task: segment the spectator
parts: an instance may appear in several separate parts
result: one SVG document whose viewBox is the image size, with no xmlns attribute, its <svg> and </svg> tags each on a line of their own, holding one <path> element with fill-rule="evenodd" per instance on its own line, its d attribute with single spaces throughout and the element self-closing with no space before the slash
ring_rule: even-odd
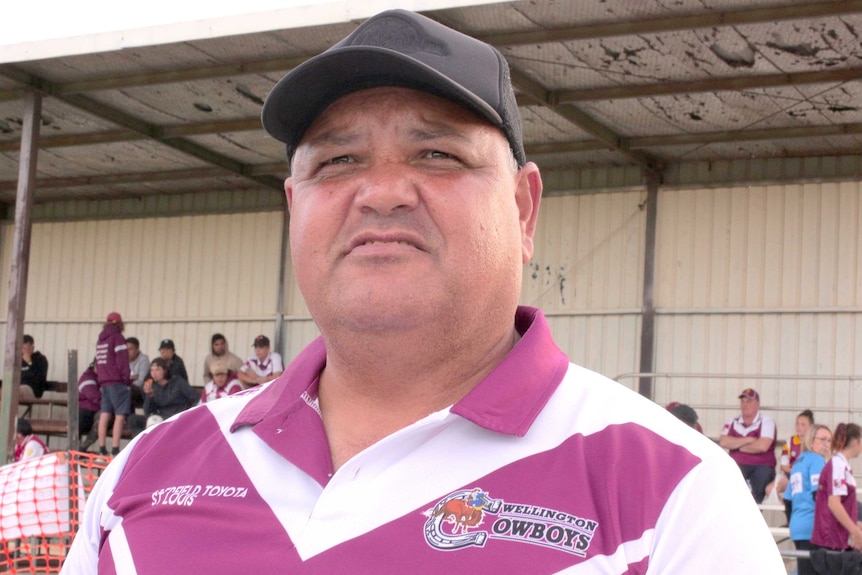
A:
<svg viewBox="0 0 862 575">
<path fill-rule="evenodd" d="M 189 378 L 182 358 L 176 354 L 174 342 L 170 339 L 163 339 L 160 344 L 159 350 L 160 356 L 166 363 L 167 367 L 171 374 L 180 377 L 188 382 Z"/>
<path fill-rule="evenodd" d="M 34 435 L 32 427 L 29 421 L 23 418 L 18 420 L 16 428 L 16 445 L 14 453 L 14 462 L 18 462 L 40 457 L 49 452 L 48 448 L 39 438 Z"/>
<path fill-rule="evenodd" d="M 816 547 L 840 551 L 851 549 L 862 552 L 862 531 L 858 523 L 858 510 L 855 478 L 849 461 L 862 453 L 862 428 L 854 423 L 839 423 L 835 429 L 832 442 L 833 454 L 820 473 L 815 502 L 815 512 L 811 543 Z"/>
<path fill-rule="evenodd" d="M 828 427 L 818 424 L 810 426 L 802 436 L 801 447 L 789 474 L 789 482 L 785 499 L 790 498 L 792 502 L 789 522 L 790 536 L 797 550 L 812 550 L 811 539 L 815 514 L 815 498 L 821 472 L 831 454 L 832 434 Z M 817 575 L 809 559 L 799 557 L 797 561 L 798 575 Z"/>
<path fill-rule="evenodd" d="M 143 399 L 142 386 L 145 379 L 149 374 L 149 366 L 150 362 L 148 356 L 140 351 L 140 343 L 137 337 L 128 337 L 126 340 L 129 356 L 132 385 L 131 389 L 132 393 L 132 404 L 133 408 L 143 407 Z"/>
<path fill-rule="evenodd" d="M 139 433 L 143 428 L 141 422 L 153 416 L 158 416 L 162 420 L 167 419 L 189 408 L 199 401 L 199 396 L 191 387 L 187 380 L 181 376 L 172 373 L 166 361 L 162 357 L 152 360 L 150 368 L 150 377 L 146 379 L 143 386 L 144 398 L 144 417 L 135 416 L 131 425 L 133 434 Z"/>
<path fill-rule="evenodd" d="M 113 416 L 112 439 L 112 455 L 118 455 L 124 424 L 131 411 L 131 382 L 129 356 L 126 342 L 122 334 L 124 326 L 121 314 L 112 311 L 107 317 L 96 346 L 96 370 L 101 396 L 101 409 L 98 430 L 99 453 L 107 456 L 107 433 L 109 424 Z"/>
<path fill-rule="evenodd" d="M 263 335 L 258 335 L 253 342 L 254 352 L 240 369 L 238 375 L 241 382 L 247 387 L 255 386 L 273 380 L 284 372 L 283 361 L 281 355 L 270 350 L 270 343 L 269 338 Z"/>
<path fill-rule="evenodd" d="M 79 414 L 78 419 L 79 433 L 87 435 L 79 448 L 85 452 L 98 438 L 98 425 L 95 420 L 101 408 L 101 394 L 95 369 L 96 362 L 95 357 L 77 381 Z"/>
<path fill-rule="evenodd" d="M 228 369 L 226 361 L 215 361 L 211 366 L 213 378 L 205 384 L 201 397 L 201 403 L 206 403 L 242 391 L 243 387 L 235 372 Z"/>
<path fill-rule="evenodd" d="M 750 483 L 752 494 L 758 504 L 764 500 L 766 486 L 775 478 L 776 457 L 774 453 L 777 435 L 775 423 L 772 418 L 759 412 L 760 400 L 758 392 L 748 387 L 739 395 L 741 412 L 739 416 L 729 419 L 725 424 L 720 436 L 719 445 L 728 450 L 731 457 L 738 465 L 745 479 Z"/>
<path fill-rule="evenodd" d="M 699 432 L 702 433 L 702 428 L 698 421 L 698 416 L 695 410 L 688 405 L 677 402 L 672 402 L 667 406 L 667 410 L 680 420 Z"/>
<path fill-rule="evenodd" d="M 229 351 L 228 343 L 224 335 L 220 333 L 214 333 L 211 339 L 211 353 L 207 355 L 204 362 L 203 379 L 205 383 L 211 381 L 213 374 L 211 370 L 211 366 L 214 362 L 219 361 L 225 363 L 228 370 L 235 373 L 242 367 L 243 361 L 240 357 Z"/>
<path fill-rule="evenodd" d="M 775 575 L 786 573 L 779 552 L 734 463 L 712 442 L 697 433 L 683 433 L 672 414 L 625 387 L 568 362 L 540 309 L 519 306 L 525 264 L 531 260 L 542 186 L 538 167 L 525 159 L 517 105 L 505 58 L 495 48 L 415 13 L 393 9 L 370 18 L 336 46 L 293 69 L 269 94 L 262 115 L 266 129 L 286 143 L 291 174 L 285 183 L 293 273 L 321 337 L 309 344 L 276 381 L 181 414 L 169 424 L 143 435 L 103 473 L 88 500 L 84 519 L 63 567 L 65 573 L 121 573 L 133 567 L 140 573 L 381 573 L 609 573 Z M 155 534 L 173 549 L 154 544 Z"/>
<path fill-rule="evenodd" d="M 806 433 L 814 422 L 814 415 L 810 409 L 806 409 L 797 416 L 795 422 L 795 433 L 782 448 L 779 464 L 779 473 L 775 481 L 767 485 L 766 492 L 767 498 L 773 491 L 777 494 L 784 494 L 783 498 L 785 509 L 785 514 L 789 523 L 792 510 L 792 501 L 788 487 L 788 479 L 793 465 L 803 450 L 802 443 Z"/>
<path fill-rule="evenodd" d="M 22 364 L 20 395 L 24 398 L 40 398 L 43 396 L 46 386 L 48 367 L 48 359 L 40 352 L 35 350 L 35 344 L 32 336 L 26 334 L 23 336 L 22 351 Z"/>
</svg>

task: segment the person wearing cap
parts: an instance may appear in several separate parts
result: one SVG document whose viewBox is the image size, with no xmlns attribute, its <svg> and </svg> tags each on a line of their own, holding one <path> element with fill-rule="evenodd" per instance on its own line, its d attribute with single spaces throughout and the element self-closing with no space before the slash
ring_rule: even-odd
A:
<svg viewBox="0 0 862 575">
<path fill-rule="evenodd" d="M 48 361 L 46 357 L 35 349 L 35 342 L 31 335 L 26 334 L 23 336 L 22 351 L 20 390 L 20 397 L 42 398 L 46 387 L 48 367 Z"/>
<path fill-rule="evenodd" d="M 243 386 L 234 371 L 229 369 L 226 361 L 219 360 L 211 364 L 212 379 L 206 383 L 202 392 L 200 402 L 205 403 L 213 401 L 217 399 L 231 395 L 243 390 Z"/>
<path fill-rule="evenodd" d="M 112 437 L 112 455 L 118 455 L 123 429 L 126 419 L 132 411 L 131 402 L 131 376 L 127 344 L 123 335 L 124 325 L 121 315 L 116 312 L 110 312 L 96 343 L 95 367 L 101 398 L 101 407 L 98 426 L 98 441 L 100 454 L 107 455 L 107 434 L 110 421 L 113 416 Z"/>
<path fill-rule="evenodd" d="M 728 450 L 730 456 L 738 465 L 744 478 L 750 485 L 752 495 L 758 504 L 763 501 L 767 485 L 776 478 L 776 464 L 775 449 L 777 437 L 776 425 L 772 418 L 760 412 L 760 398 L 758 392 L 751 388 L 745 388 L 739 396 L 741 414 L 729 419 L 723 427 L 718 445 Z"/>
<path fill-rule="evenodd" d="M 170 339 L 164 339 L 160 342 L 159 349 L 160 356 L 166 363 L 168 368 L 171 372 L 173 374 L 181 377 L 188 382 L 190 380 L 182 358 L 176 354 L 174 342 Z"/>
<path fill-rule="evenodd" d="M 253 342 L 254 352 L 241 367 L 238 373 L 239 378 L 246 388 L 256 386 L 274 379 L 284 372 L 283 360 L 280 354 L 271 351 L 269 338 L 264 335 L 258 335 Z"/>
<path fill-rule="evenodd" d="M 291 172 L 285 186 L 290 217 L 290 249 L 294 275 L 321 336 L 307 346 L 276 381 L 192 410 L 144 435 L 104 472 L 88 501 L 87 513 L 64 566 L 65 572 L 220 572 L 472 574 L 479 573 L 688 573 L 785 574 L 777 548 L 733 463 L 712 441 L 684 426 L 662 407 L 610 380 L 571 364 L 552 339 L 550 327 L 540 309 L 518 306 L 524 265 L 531 259 L 542 187 L 538 167 L 525 158 L 519 113 L 505 58 L 493 47 L 410 11 L 390 10 L 370 18 L 332 48 L 292 70 L 268 95 L 261 118 L 267 131 L 285 143 Z M 152 546 L 153 532 L 187 552 L 167 553 Z M 178 451 L 176 438 L 194 437 Z"/>
<path fill-rule="evenodd" d="M 204 384 L 211 381 L 213 374 L 211 367 L 214 362 L 221 362 L 225 363 L 229 371 L 236 373 L 242 366 L 244 362 L 240 357 L 230 351 L 226 337 L 220 333 L 214 333 L 211 338 L 211 350 L 204 360 L 203 373 Z"/>
</svg>

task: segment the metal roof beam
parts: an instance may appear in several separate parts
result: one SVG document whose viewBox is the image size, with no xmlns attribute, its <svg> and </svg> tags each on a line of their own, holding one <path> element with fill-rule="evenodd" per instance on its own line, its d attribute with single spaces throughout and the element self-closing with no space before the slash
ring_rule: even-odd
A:
<svg viewBox="0 0 862 575">
<path fill-rule="evenodd" d="M 706 28 L 841 16 L 862 12 L 862 0 L 829 0 L 809 3 L 783 3 L 765 7 L 748 7 L 677 15 L 671 14 L 658 17 L 602 22 L 592 22 L 565 28 L 510 32 L 477 36 L 484 41 L 498 47 L 514 46 L 646 34 Z"/>
</svg>

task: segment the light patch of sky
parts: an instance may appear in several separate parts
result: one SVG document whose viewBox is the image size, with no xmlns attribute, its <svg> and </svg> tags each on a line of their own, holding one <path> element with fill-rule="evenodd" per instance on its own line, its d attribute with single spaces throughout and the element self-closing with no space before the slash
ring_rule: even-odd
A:
<svg viewBox="0 0 862 575">
<path fill-rule="evenodd" d="M 168 0 L 123 1 L 111 0 L 83 0 L 76 2 L 65 0 L 8 0 L 3 3 L 0 20 L 0 46 L 35 41 L 66 38 L 99 33 L 135 29 L 242 14 L 247 14 L 294 7 L 321 4 L 332 0 L 211 0 L 207 2 Z"/>
</svg>

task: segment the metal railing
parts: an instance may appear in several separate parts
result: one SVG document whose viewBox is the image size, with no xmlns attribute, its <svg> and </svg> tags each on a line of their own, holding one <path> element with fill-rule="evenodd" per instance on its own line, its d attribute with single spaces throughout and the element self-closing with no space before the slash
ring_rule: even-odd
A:
<svg viewBox="0 0 862 575">
<path fill-rule="evenodd" d="M 724 380 L 737 382 L 742 381 L 773 381 L 844 382 L 848 383 L 848 395 L 843 407 L 827 406 L 817 406 L 816 411 L 846 415 L 849 422 L 857 412 L 854 408 L 857 398 L 856 383 L 862 390 L 862 375 L 816 375 L 794 374 L 749 374 L 725 373 L 656 372 L 644 373 L 637 372 L 618 375 L 614 380 L 623 383 L 628 380 L 647 378 L 653 379 L 652 394 L 652 401 L 667 403 L 674 400 L 681 401 L 671 396 L 670 386 L 673 380 Z M 805 409 L 812 409 L 811 405 L 772 405 L 768 403 L 761 403 L 761 410 L 768 411 L 798 413 Z M 694 409 L 713 410 L 737 410 L 739 404 L 689 403 Z M 659 389 L 658 383 L 662 383 L 663 387 Z"/>
</svg>

